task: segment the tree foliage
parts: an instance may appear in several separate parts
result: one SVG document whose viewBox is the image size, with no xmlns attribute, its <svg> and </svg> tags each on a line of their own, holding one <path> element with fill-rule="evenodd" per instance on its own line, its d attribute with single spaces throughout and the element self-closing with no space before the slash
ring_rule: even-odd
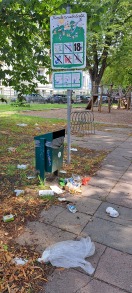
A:
<svg viewBox="0 0 132 293">
<path fill-rule="evenodd" d="M 62 0 L 55 1 L 55 0 L 44 1 L 40 0 L 0 0 L 0 79 L 2 79 L 5 85 L 13 86 L 17 90 L 24 92 L 27 90 L 31 92 L 33 91 L 36 85 L 33 79 L 37 79 L 46 84 L 46 77 L 38 76 L 37 71 L 40 64 L 50 70 L 50 58 L 47 49 L 50 49 L 50 29 L 49 25 L 50 16 L 59 14 L 66 13 L 66 9 Z M 98 85 L 101 81 L 107 67 L 106 76 L 109 76 L 109 72 L 112 71 L 115 73 L 115 69 L 119 68 L 119 64 L 125 62 L 126 66 L 125 74 L 127 82 L 129 81 L 128 75 L 130 75 L 129 62 L 130 55 L 126 53 L 131 39 L 130 31 L 131 17 L 130 0 L 100 0 L 102 1 L 92 0 L 87 1 L 81 0 L 71 0 L 70 3 L 67 1 L 71 6 L 71 13 L 82 12 L 87 12 L 87 48 L 86 55 L 87 64 L 86 69 L 89 71 L 92 82 Z M 28 81 L 28 88 L 25 87 L 25 81 Z M 3 68 L 4 63 L 7 67 Z M 120 76 L 115 75 L 116 78 Z"/>
<path fill-rule="evenodd" d="M 50 1 L 30 0 L 4 0 L 0 2 L 0 69 L 0 79 L 2 79 L 4 85 L 9 86 L 13 86 L 17 91 L 24 92 L 28 91 L 32 92 L 36 86 L 35 79 L 39 80 L 42 83 L 46 83 L 46 78 L 43 76 L 38 76 L 38 66 L 43 66 L 50 69 L 50 59 L 48 51 L 50 47 L 50 37 L 49 18 L 54 12 L 54 10 L 57 10 L 58 4 L 55 3 L 55 0 Z M 29 83 L 25 86 L 25 81 Z"/>
<path fill-rule="evenodd" d="M 110 66 L 113 62 L 119 52 L 122 51 L 122 59 L 126 49 L 125 46 L 126 41 L 131 38 L 130 37 L 131 10 L 130 8 L 131 6 L 130 0 L 110 0 L 112 1 L 106 0 L 98 1 L 96 0 L 85 2 L 82 0 L 77 0 L 74 10 L 81 12 L 79 10 L 87 12 L 88 19 L 87 26 L 87 68 L 89 71 L 92 82 L 98 85 L 99 84 L 108 65 Z"/>
</svg>

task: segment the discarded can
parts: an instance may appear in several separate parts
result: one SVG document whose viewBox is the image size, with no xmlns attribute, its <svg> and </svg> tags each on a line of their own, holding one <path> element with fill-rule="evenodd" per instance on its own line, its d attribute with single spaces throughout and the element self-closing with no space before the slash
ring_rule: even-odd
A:
<svg viewBox="0 0 132 293">
<path fill-rule="evenodd" d="M 6 222 L 14 221 L 14 217 L 11 213 L 10 215 L 3 216 L 3 221 Z"/>
<path fill-rule="evenodd" d="M 67 207 L 70 212 L 75 213 L 77 212 L 77 210 L 75 206 L 71 204 L 67 204 Z"/>
</svg>

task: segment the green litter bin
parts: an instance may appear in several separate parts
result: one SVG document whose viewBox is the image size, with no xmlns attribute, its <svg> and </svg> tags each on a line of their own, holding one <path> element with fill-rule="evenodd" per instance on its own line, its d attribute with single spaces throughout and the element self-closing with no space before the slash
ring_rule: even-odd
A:
<svg viewBox="0 0 132 293">
<path fill-rule="evenodd" d="M 63 164 L 64 143 L 65 131 L 65 129 L 64 129 L 53 132 L 49 133 L 48 133 L 34 137 L 35 143 L 35 167 L 41 179 L 44 180 L 45 176 L 45 172 L 47 172 L 51 173 L 55 172 L 61 168 Z"/>
</svg>

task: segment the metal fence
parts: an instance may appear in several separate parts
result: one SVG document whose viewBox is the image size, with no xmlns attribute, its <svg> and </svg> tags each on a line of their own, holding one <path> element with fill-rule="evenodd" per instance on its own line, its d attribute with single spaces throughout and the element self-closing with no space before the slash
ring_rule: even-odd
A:
<svg viewBox="0 0 132 293">
<path fill-rule="evenodd" d="M 71 133 L 76 133 L 83 134 L 83 135 L 95 133 L 95 129 L 94 116 L 93 112 L 84 110 L 85 111 L 75 111 L 71 113 Z"/>
</svg>

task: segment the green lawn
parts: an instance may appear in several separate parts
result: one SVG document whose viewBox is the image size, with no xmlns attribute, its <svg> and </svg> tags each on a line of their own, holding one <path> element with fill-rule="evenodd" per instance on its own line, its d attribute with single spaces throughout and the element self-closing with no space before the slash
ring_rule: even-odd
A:
<svg viewBox="0 0 132 293">
<path fill-rule="evenodd" d="M 19 112 L 25 110 L 43 110 L 47 109 L 47 110 L 59 108 L 67 108 L 67 104 L 48 104 L 50 103 L 44 104 L 36 104 L 34 103 L 23 106 L 17 106 L 9 104 L 2 104 L 1 102 L 0 107 L 0 111 L 15 111 Z M 72 107 L 78 108 L 79 107 L 85 108 L 86 106 L 86 104 L 72 104 Z"/>
</svg>

